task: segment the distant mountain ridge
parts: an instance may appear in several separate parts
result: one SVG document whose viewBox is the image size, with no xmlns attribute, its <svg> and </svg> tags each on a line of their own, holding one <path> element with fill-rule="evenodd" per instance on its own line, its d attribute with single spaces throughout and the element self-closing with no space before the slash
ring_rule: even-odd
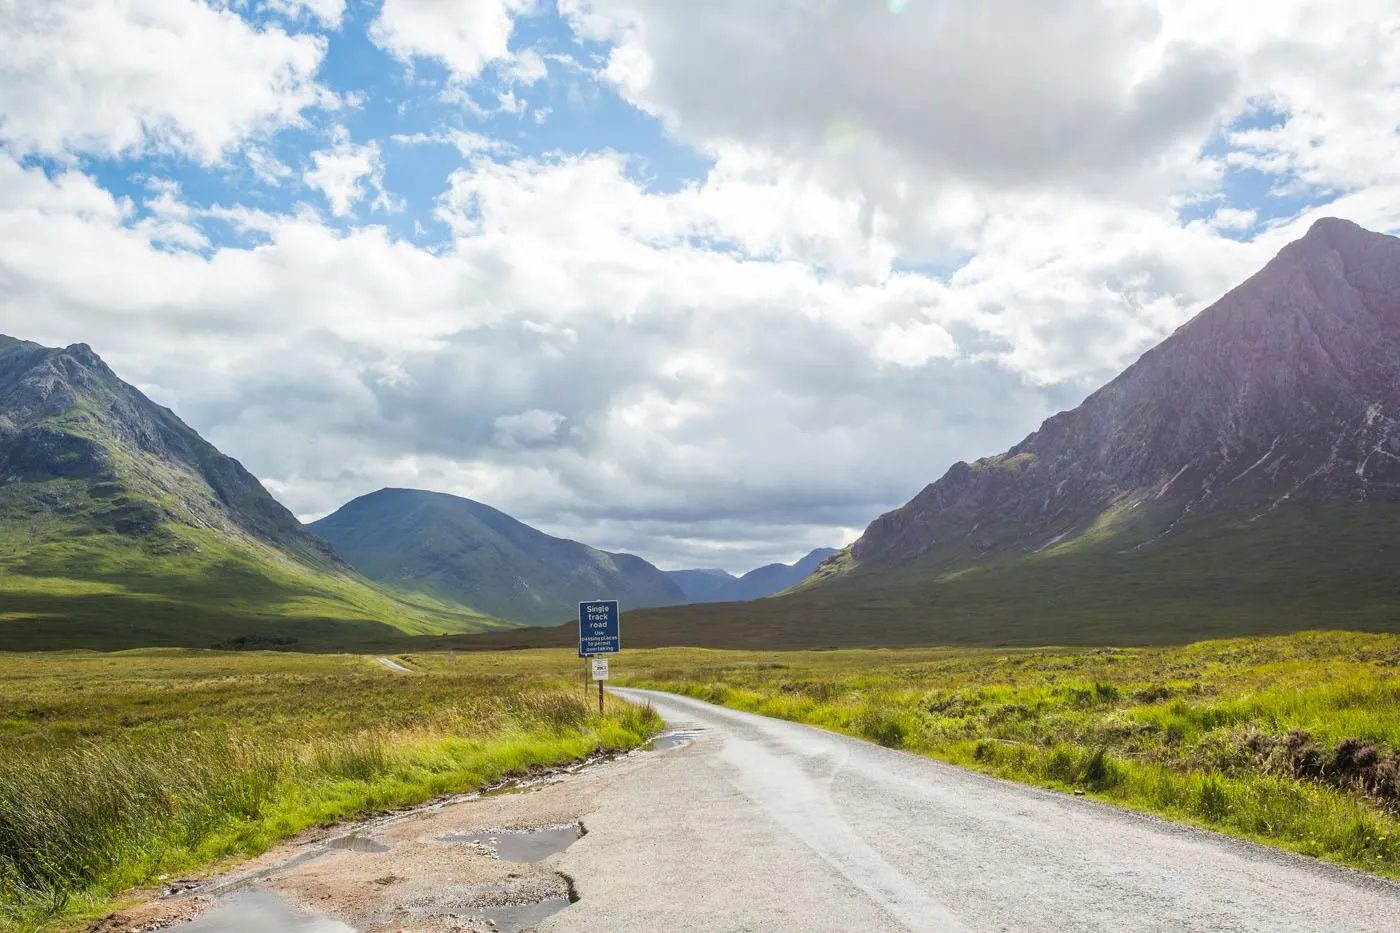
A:
<svg viewBox="0 0 1400 933">
<path fill-rule="evenodd" d="M 480 502 L 443 493 L 389 488 L 359 497 L 311 526 L 341 557 L 373 580 L 467 605 L 492 616 L 533 625 L 552 625 L 577 615 L 578 601 L 594 598 L 615 598 L 627 609 L 677 604 L 686 601 L 682 590 L 660 570 L 636 555 L 605 552 L 574 541 L 552 537 Z"/>
<path fill-rule="evenodd" d="M 737 577 L 723 570 L 707 569 L 667 571 L 667 575 L 682 589 L 688 602 L 719 602 L 748 601 L 774 595 L 801 583 L 827 558 L 839 552 L 833 548 L 816 548 L 793 564 L 774 563 L 757 568 Z"/>
<path fill-rule="evenodd" d="M 0 336 L 0 597 L 12 619 L 0 624 L 0 644 L 204 644 L 244 636 L 292 637 L 397 631 L 446 632 L 493 624 L 477 615 L 404 604 L 357 575 L 271 495 L 240 463 L 221 453 L 175 416 L 120 379 L 85 343 L 57 349 Z"/>
</svg>

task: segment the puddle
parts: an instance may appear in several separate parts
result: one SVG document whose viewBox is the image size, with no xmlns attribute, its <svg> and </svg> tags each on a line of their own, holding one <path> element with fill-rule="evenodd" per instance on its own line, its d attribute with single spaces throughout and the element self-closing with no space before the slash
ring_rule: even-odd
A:
<svg viewBox="0 0 1400 933">
<path fill-rule="evenodd" d="M 691 730 L 677 730 L 665 732 L 648 742 L 645 746 L 646 751 L 663 751 L 684 746 L 690 744 L 701 734 L 702 730 L 693 729 Z"/>
<path fill-rule="evenodd" d="M 245 933 L 251 929 L 260 933 L 355 933 L 354 927 L 326 917 L 298 913 L 274 894 L 259 890 L 246 890 L 230 896 L 215 907 L 194 920 L 174 925 L 166 929 L 185 931 L 189 933 Z"/>
<path fill-rule="evenodd" d="M 376 853 L 389 851 L 389 846 L 376 841 L 369 837 L 357 834 L 353 834 L 331 839 L 322 844 L 327 848 L 335 850 L 358 852 L 372 852 Z"/>
<path fill-rule="evenodd" d="M 491 929 L 497 933 L 520 933 L 533 927 L 547 918 L 570 906 L 570 901 L 565 898 L 554 898 L 532 904 L 503 906 L 483 909 L 473 912 L 483 919 L 490 921 Z"/>
<path fill-rule="evenodd" d="M 438 841 L 452 843 L 478 844 L 491 850 L 499 860 L 513 862 L 537 862 L 566 849 L 582 836 L 581 828 L 576 824 L 566 826 L 528 831 L 484 831 L 472 833 L 461 833 L 440 837 Z"/>
<path fill-rule="evenodd" d="M 252 872 L 235 873 L 204 885 L 191 885 L 188 889 L 172 890 L 161 896 L 177 896 L 187 890 L 200 890 L 207 895 L 218 897 L 244 889 L 312 862 L 328 857 L 339 851 L 378 853 L 390 851 L 390 847 L 367 836 L 356 833 L 338 837 L 311 844 L 304 850 L 271 866 Z"/>
<path fill-rule="evenodd" d="M 491 798 L 524 793 L 534 788 L 533 785 L 520 784 L 509 784 L 486 790 L 480 792 L 478 796 L 482 798 Z"/>
</svg>

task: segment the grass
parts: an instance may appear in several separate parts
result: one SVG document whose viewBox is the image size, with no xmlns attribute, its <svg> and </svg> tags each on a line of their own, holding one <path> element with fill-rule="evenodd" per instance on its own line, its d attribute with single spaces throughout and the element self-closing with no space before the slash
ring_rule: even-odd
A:
<svg viewBox="0 0 1400 933">
<path fill-rule="evenodd" d="M 633 747 L 660 727 L 654 712 L 614 702 L 603 718 L 581 695 L 563 653 L 545 652 L 499 660 L 485 654 L 427 664 L 409 656 L 398 659 L 419 673 L 395 674 L 363 656 L 161 650 L 106 654 L 65 653 L 0 655 L 0 742 L 7 751 L 0 763 L 0 930 L 62 929 L 107 909 L 124 891 L 150 883 L 162 874 L 184 873 L 260 852 L 301 829 L 473 788 L 539 766 L 575 759 L 596 750 Z"/>
<path fill-rule="evenodd" d="M 810 724 L 1029 784 L 1086 794 L 1122 806 L 1213 829 L 1390 877 L 1400 879 L 1400 636 L 1313 632 L 1273 638 L 1224 640 L 1157 649 L 929 649 L 775 653 L 724 652 L 690 649 L 630 653 L 620 670 L 630 685 L 665 689 L 752 712 Z"/>
</svg>

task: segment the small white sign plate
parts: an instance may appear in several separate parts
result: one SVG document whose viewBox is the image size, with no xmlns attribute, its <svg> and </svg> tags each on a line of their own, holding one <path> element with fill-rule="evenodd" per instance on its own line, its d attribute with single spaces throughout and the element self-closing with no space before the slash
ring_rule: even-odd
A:
<svg viewBox="0 0 1400 933">
<path fill-rule="evenodd" d="M 608 658 L 604 657 L 596 657 L 591 659 L 592 673 L 592 679 L 595 681 L 605 681 L 609 679 L 609 665 Z"/>
</svg>

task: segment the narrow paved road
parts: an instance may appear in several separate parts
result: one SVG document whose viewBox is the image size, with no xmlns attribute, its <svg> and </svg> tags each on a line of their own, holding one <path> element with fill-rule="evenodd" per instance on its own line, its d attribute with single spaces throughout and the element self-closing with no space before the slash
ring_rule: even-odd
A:
<svg viewBox="0 0 1400 933">
<path fill-rule="evenodd" d="M 1279 931 L 1400 932 L 1400 885 L 1059 794 L 1014 785 L 805 726 L 777 721 L 666 694 L 617 689 L 618 695 L 651 702 L 673 728 L 699 730 L 691 744 L 614 773 L 585 822 L 589 833 L 560 857 L 558 868 L 572 878 L 581 900 L 539 927 L 541 931 L 947 931 Z"/>
</svg>

